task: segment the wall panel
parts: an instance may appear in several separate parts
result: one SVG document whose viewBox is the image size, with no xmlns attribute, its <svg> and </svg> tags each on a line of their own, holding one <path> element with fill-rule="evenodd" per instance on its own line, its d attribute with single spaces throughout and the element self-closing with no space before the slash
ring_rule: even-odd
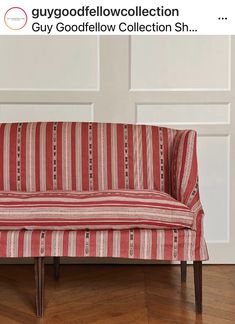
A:
<svg viewBox="0 0 235 324">
<path fill-rule="evenodd" d="M 2 36 L 0 43 L 0 51 L 1 55 L 0 66 L 0 89 L 31 90 L 69 90 L 73 89 L 78 90 L 96 90 L 99 86 L 99 38 L 96 36 L 90 36 L 74 37 L 70 36 L 62 37 L 47 37 L 43 36 L 33 37 L 35 36 L 19 37 L 15 36 L 7 37 Z"/>
<path fill-rule="evenodd" d="M 0 110 L 1 122 L 19 122 L 32 121 L 30 122 L 39 121 L 93 121 L 93 104 L 66 104 L 68 105 L 60 104 L 53 104 L 49 105 L 41 104 L 4 104 L 0 105 Z"/>
<path fill-rule="evenodd" d="M 207 124 L 230 124 L 230 105 L 225 103 L 226 104 L 147 104 L 137 104 L 136 110 L 136 114 L 137 122 L 148 123 L 155 123 L 163 125 L 192 124 L 200 124 L 198 125 Z"/>
<path fill-rule="evenodd" d="M 144 36 L 135 36 L 131 38 L 131 88 L 138 90 L 158 90 L 163 89 L 167 90 L 182 89 L 191 89 L 196 90 L 200 89 L 207 90 L 228 89 L 230 85 L 230 42 L 229 37 L 191 36 L 177 37 L 179 36 Z"/>
<path fill-rule="evenodd" d="M 229 237 L 230 235 L 229 230 L 230 216 L 229 212 L 230 194 L 229 186 L 230 182 L 229 161 L 230 151 L 230 140 L 229 136 L 198 136 L 198 157 L 200 189 L 201 199 L 205 213 L 205 236 L 208 242 L 212 243 L 217 242 L 229 242 Z"/>
</svg>

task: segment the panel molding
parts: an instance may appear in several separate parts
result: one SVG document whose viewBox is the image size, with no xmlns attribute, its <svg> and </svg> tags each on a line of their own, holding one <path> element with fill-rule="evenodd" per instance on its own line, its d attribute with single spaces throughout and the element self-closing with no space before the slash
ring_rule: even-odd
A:
<svg viewBox="0 0 235 324">
<path fill-rule="evenodd" d="M 28 87 L 20 88 L 4 88 L 0 87 L 0 100 L 1 98 L 1 94 L 5 94 L 10 92 L 15 93 L 13 92 L 19 93 L 24 92 L 28 94 L 28 93 L 35 92 L 39 92 L 43 94 L 47 95 L 47 93 L 56 92 L 64 92 L 68 93 L 73 92 L 75 93 L 80 92 L 99 92 L 100 90 L 100 68 L 101 70 L 100 63 L 100 37 L 99 35 L 95 35 L 92 37 L 96 37 L 97 56 L 96 59 L 97 79 L 97 86 L 93 88 L 82 88 L 78 87 L 74 88 L 55 88 L 57 87 L 49 88 L 35 88 L 37 87 L 32 88 Z M 28 36 L 23 36 L 26 37 Z M 64 36 L 59 36 L 62 37 Z"/>
<path fill-rule="evenodd" d="M 131 68 L 132 56 L 131 58 L 132 50 L 132 37 L 136 37 L 134 36 L 129 36 L 129 48 L 130 46 L 129 55 L 129 91 L 136 92 L 150 92 L 148 93 L 155 92 L 155 93 L 162 92 L 199 92 L 197 91 L 206 92 L 231 91 L 231 77 L 232 51 L 232 36 L 228 35 L 227 35 L 222 37 L 228 37 L 228 58 L 227 56 L 228 61 L 227 78 L 228 76 L 227 82 L 228 86 L 226 87 L 190 87 L 184 88 L 186 87 L 167 87 L 169 88 L 164 87 L 142 88 L 143 87 L 139 88 L 132 87 L 131 76 Z"/>
<path fill-rule="evenodd" d="M 0 118 L 1 122 L 23 122 L 46 121 L 94 121 L 94 103 L 81 103 L 79 104 L 17 104 L 0 104 Z M 43 114 L 44 108 L 47 112 L 47 115 Z"/>
<path fill-rule="evenodd" d="M 149 103 L 146 104 L 142 103 L 136 103 L 136 122 L 138 123 L 145 122 L 146 118 L 151 119 L 151 123 L 156 123 L 159 125 L 166 125 L 172 126 L 179 125 L 230 125 L 230 103 L 216 103 L 212 104 L 192 103 L 181 103 L 171 104 L 165 103 L 161 104 Z M 216 109 L 220 116 L 215 116 Z M 198 122 L 196 119 L 198 113 Z M 188 114 L 188 116 L 182 116 Z M 203 122 L 203 118 L 205 119 Z M 171 120 L 175 119 L 175 121 Z"/>
</svg>

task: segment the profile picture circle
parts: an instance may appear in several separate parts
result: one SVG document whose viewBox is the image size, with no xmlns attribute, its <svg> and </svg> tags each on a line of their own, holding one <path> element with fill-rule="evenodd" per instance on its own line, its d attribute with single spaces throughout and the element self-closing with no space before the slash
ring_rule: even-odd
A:
<svg viewBox="0 0 235 324">
<path fill-rule="evenodd" d="M 12 7 L 6 11 L 4 18 L 5 23 L 8 28 L 12 30 L 19 30 L 23 28 L 26 24 L 28 19 L 25 10 L 19 7 Z"/>
</svg>

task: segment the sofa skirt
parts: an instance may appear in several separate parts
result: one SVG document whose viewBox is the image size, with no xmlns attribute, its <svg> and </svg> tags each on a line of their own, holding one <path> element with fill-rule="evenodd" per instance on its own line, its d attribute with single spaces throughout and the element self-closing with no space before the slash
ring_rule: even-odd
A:
<svg viewBox="0 0 235 324">
<path fill-rule="evenodd" d="M 50 257 L 54 256 L 67 257 L 106 257 L 150 260 L 173 260 L 177 261 L 188 260 L 199 260 L 203 261 L 208 259 L 208 254 L 206 244 L 203 236 L 199 233 L 192 230 L 185 229 L 175 230 L 158 230 L 133 229 L 129 230 L 103 230 L 53 231 L 27 230 L 15 231 L 0 231 L 0 257 Z"/>
</svg>

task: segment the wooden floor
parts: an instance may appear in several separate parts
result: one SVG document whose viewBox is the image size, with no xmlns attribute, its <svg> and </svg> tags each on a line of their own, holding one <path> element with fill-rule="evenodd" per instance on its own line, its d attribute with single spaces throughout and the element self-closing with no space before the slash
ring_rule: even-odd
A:
<svg viewBox="0 0 235 324">
<path fill-rule="evenodd" d="M 90 324 L 95 323 L 104 324 L 129 323 L 141 324 L 150 323 L 202 323 L 217 324 L 235 323 L 235 266 L 215 266 L 209 265 L 203 267 L 203 304 L 204 308 L 202 317 L 194 314 L 194 296 L 192 267 L 188 266 L 188 274 L 187 283 L 181 286 L 179 266 L 149 265 L 61 265 L 61 278 L 56 282 L 53 278 L 53 269 L 51 265 L 46 265 L 46 280 L 45 313 L 43 320 L 35 318 L 34 301 L 34 287 L 33 266 L 27 265 L 0 265 L 0 324 L 22 323 L 26 324 L 30 323 L 73 323 Z"/>
</svg>

